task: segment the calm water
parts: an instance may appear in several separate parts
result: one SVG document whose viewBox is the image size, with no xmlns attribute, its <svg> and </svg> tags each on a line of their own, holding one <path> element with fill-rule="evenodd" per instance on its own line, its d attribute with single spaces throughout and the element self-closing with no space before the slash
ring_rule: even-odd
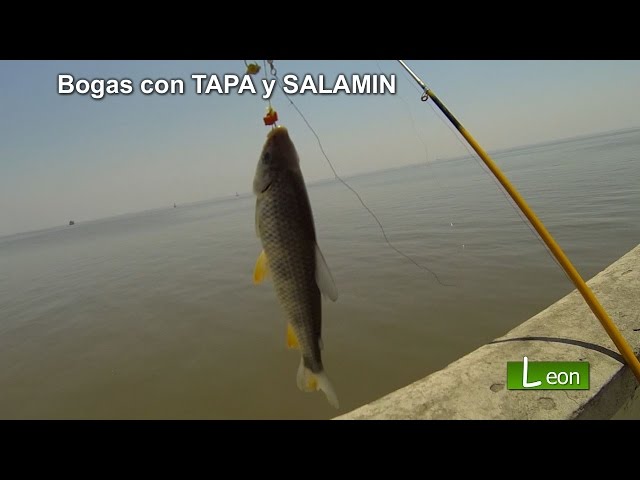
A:
<svg viewBox="0 0 640 480">
<path fill-rule="evenodd" d="M 441 368 L 483 344 L 503 334 L 572 290 L 571 284 L 477 160 L 465 158 L 371 174 L 349 180 L 376 213 L 396 246 L 435 272 L 446 287 L 387 247 L 375 222 L 346 188 L 334 181 L 309 186 L 320 244 L 341 293 L 337 303 L 324 302 L 324 363 L 341 401 L 340 412 L 331 408 L 322 394 L 302 394 L 294 381 L 300 356 L 285 348 L 285 324 L 270 283 L 252 286 L 252 270 L 260 248 L 254 232 L 254 198 L 250 195 L 84 223 L 0 239 L 0 418 L 329 418 L 373 400 Z M 640 243 L 640 130 L 503 152 L 493 156 L 549 228 L 584 277 L 589 278 Z"/>
</svg>

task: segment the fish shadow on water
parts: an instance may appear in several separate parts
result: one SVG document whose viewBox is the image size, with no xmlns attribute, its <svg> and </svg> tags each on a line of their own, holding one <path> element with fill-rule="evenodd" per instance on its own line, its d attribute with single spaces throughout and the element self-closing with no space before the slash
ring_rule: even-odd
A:
<svg viewBox="0 0 640 480">
<path fill-rule="evenodd" d="M 541 337 L 534 336 L 530 337 L 522 337 L 499 340 L 494 340 L 488 344 L 493 344 L 518 341 L 539 341 L 560 343 L 578 346 L 599 352 L 612 358 L 623 364 L 625 363 L 623 357 L 618 353 L 605 347 L 595 344 L 579 340 L 556 337 Z"/>
</svg>

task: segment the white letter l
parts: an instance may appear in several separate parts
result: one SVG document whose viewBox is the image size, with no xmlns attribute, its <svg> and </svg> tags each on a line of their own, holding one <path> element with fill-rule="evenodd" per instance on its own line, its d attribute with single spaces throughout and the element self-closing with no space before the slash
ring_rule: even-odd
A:
<svg viewBox="0 0 640 480">
<path fill-rule="evenodd" d="M 523 386 L 526 388 L 536 387 L 542 384 L 540 380 L 529 383 L 527 380 L 528 368 L 528 359 L 525 355 L 524 357 L 523 376 Z"/>
</svg>

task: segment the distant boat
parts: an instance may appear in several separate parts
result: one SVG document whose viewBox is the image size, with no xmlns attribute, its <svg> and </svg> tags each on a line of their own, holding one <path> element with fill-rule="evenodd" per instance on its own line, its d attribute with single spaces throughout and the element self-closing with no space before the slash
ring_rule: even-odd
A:
<svg viewBox="0 0 640 480">
<path fill-rule="evenodd" d="M 70 220 L 69 223 L 70 226 L 75 224 L 76 223 L 72 220 Z"/>
<path fill-rule="evenodd" d="M 236 193 L 236 197 L 239 197 L 239 195 L 237 191 Z"/>
<path fill-rule="evenodd" d="M 177 208 L 176 204 L 174 202 L 174 208 Z"/>
</svg>

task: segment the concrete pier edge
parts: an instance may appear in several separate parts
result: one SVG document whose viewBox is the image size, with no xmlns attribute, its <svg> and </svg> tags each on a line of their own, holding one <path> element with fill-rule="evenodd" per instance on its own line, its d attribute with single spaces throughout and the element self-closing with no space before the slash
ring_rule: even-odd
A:
<svg viewBox="0 0 640 480">
<path fill-rule="evenodd" d="M 629 407 L 640 386 L 630 369 L 625 365 L 615 346 L 580 294 L 575 290 L 503 336 L 457 360 L 443 369 L 379 399 L 335 418 L 335 420 L 362 419 L 609 419 L 622 409 Z M 636 354 L 640 354 L 640 244 L 587 282 Z M 590 390 L 507 390 L 507 361 L 522 361 L 525 355 L 532 361 L 586 361 L 590 363 Z"/>
</svg>

